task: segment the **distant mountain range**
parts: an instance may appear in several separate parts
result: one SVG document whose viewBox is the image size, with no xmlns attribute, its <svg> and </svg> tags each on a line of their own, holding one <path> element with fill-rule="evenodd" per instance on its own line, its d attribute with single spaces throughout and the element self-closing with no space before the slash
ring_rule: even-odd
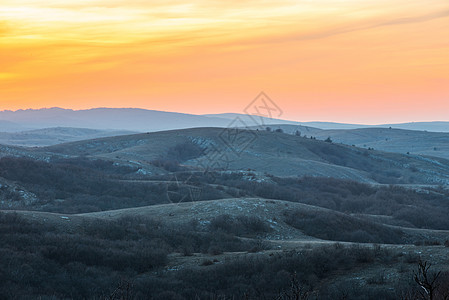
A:
<svg viewBox="0 0 449 300">
<path fill-rule="evenodd" d="M 223 114 L 209 114 L 204 116 L 209 117 L 231 119 L 239 118 L 250 126 L 254 125 L 255 120 L 257 120 L 257 124 L 265 125 L 284 124 L 312 127 L 320 129 L 349 129 L 372 128 L 390 128 L 409 130 L 441 132 L 449 132 L 449 122 L 442 121 L 426 122 L 415 122 L 391 124 L 368 125 L 362 124 L 354 124 L 330 122 L 322 122 L 318 121 L 312 122 L 300 122 L 288 120 L 276 119 L 272 119 L 256 116 L 251 116 L 243 114 L 229 113 L 225 113 Z"/>
<path fill-rule="evenodd" d="M 179 113 L 165 112 L 131 108 L 98 108 L 86 110 L 73 110 L 57 108 L 48 108 L 50 109 L 7 111 L 0 112 L 0 120 L 14 123 L 6 123 L 8 126 L 8 131 L 12 131 L 14 124 L 18 124 L 16 131 L 22 131 L 24 128 L 29 129 L 40 129 L 54 127 L 62 127 L 85 128 L 104 130 L 123 130 L 144 132 L 207 126 L 216 126 L 221 127 L 227 125 L 228 120 L 224 119 Z M 4 130 L 1 124 L 0 132 Z"/>
<path fill-rule="evenodd" d="M 15 132 L 56 127 L 86 128 L 100 130 L 121 130 L 139 132 L 152 132 L 156 131 L 200 127 L 226 127 L 230 125 L 251 126 L 259 125 L 264 126 L 274 124 L 284 124 L 306 126 L 322 129 L 352 129 L 377 127 L 440 132 L 449 132 L 449 122 L 423 122 L 394 124 L 370 125 L 336 123 L 328 122 L 299 122 L 287 120 L 266 118 L 233 113 L 198 115 L 131 108 L 97 108 L 85 110 L 75 110 L 56 108 L 9 111 L 0 111 L 0 132 Z"/>
</svg>

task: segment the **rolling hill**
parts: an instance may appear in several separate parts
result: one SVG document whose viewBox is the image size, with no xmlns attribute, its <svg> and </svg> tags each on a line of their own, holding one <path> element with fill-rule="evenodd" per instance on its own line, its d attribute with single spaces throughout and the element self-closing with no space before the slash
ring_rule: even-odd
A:
<svg viewBox="0 0 449 300">
<path fill-rule="evenodd" d="M 349 145 L 353 145 L 363 148 L 375 148 L 373 149 L 389 152 L 401 153 L 403 154 L 408 153 L 416 155 L 423 155 L 439 157 L 449 159 L 449 133 L 439 132 L 431 132 L 390 128 L 364 128 L 345 130 L 324 130 L 312 127 L 308 127 L 291 125 L 280 124 L 271 126 L 273 130 L 281 128 L 285 133 L 294 134 L 298 131 L 303 135 L 310 137 L 311 136 L 315 137 L 320 140 L 324 140 L 330 137 L 334 142 Z"/>
<path fill-rule="evenodd" d="M 359 215 L 352 216 L 316 206 L 277 200 L 258 198 L 231 198 L 215 200 L 181 203 L 177 205 L 165 204 L 97 212 L 77 214 L 66 214 L 31 211 L 15 211 L 21 215 L 33 221 L 71 230 L 77 227 L 81 227 L 88 222 L 95 222 L 96 219 L 114 221 L 126 218 L 150 218 L 163 224 L 180 228 L 188 226 L 192 223 L 203 224 L 209 224 L 224 215 L 228 215 L 237 218 L 241 216 L 247 218 L 255 216 L 266 224 L 266 232 L 260 232 L 260 237 L 277 246 L 286 246 L 290 248 L 294 243 L 310 242 L 329 243 L 333 240 L 345 241 L 345 237 L 350 240 L 358 238 L 349 235 L 357 230 L 362 230 L 377 237 L 373 241 L 389 244 L 404 244 L 423 239 L 444 241 L 449 234 L 449 230 L 438 230 L 422 229 L 384 224 L 380 218 L 374 221 Z M 330 224 L 335 221 L 339 223 L 339 238 L 328 239 L 319 237 L 324 235 L 316 227 L 314 231 L 310 226 L 319 224 L 323 226 L 327 217 Z M 304 219 L 303 224 L 298 224 L 289 219 L 289 212 L 301 214 Z M 354 228 L 353 224 L 358 224 L 358 229 Z M 332 231 L 330 227 L 326 230 Z"/>
<path fill-rule="evenodd" d="M 351 292 L 351 299 L 390 299 L 395 299 L 394 289 L 407 291 L 411 289 L 409 283 L 418 260 L 433 261 L 439 270 L 448 268 L 447 257 L 449 249 L 438 244 L 447 237 L 448 231 L 395 227 L 363 220 L 359 218 L 304 204 L 257 198 L 240 198 L 171 205 L 163 205 L 76 215 L 24 211 L 0 212 L 0 228 L 2 232 L 1 252 L 6 254 L 9 262 L 3 271 L 4 276 L 14 282 L 13 287 L 1 291 L 14 291 L 14 295 L 55 295 L 54 289 L 61 295 L 69 294 L 75 298 L 96 294 L 138 293 L 143 296 L 149 290 L 160 299 L 191 299 L 200 293 L 209 299 L 211 286 L 223 293 L 242 295 L 255 284 L 265 289 L 253 292 L 256 300 L 261 293 L 267 299 L 277 299 L 280 290 L 291 290 L 294 283 L 297 291 L 312 284 L 316 295 L 332 295 L 324 299 L 335 299 L 347 285 L 356 286 Z M 383 243 L 372 244 L 338 241 L 347 237 L 358 239 L 371 236 Z M 300 281 L 294 281 L 288 271 L 300 269 Z M 295 223 L 288 215 L 292 213 L 302 216 Z M 417 244 L 424 236 L 425 242 L 437 244 L 426 246 Z M 72 291 L 68 289 L 74 281 L 78 284 Z M 49 291 L 46 286 L 56 287 Z M 318 238 L 324 235 L 330 239 Z"/>
<path fill-rule="evenodd" d="M 0 249 L 4 282 L 13 282 L 12 288 L 0 290 L 0 295 L 19 295 L 26 300 L 36 294 L 43 297 L 76 298 L 111 295 L 127 286 L 144 300 L 149 293 L 161 299 L 191 299 L 200 294 L 206 299 L 214 298 L 215 291 L 240 298 L 250 289 L 255 298 L 275 299 L 280 292 L 289 291 L 299 269 L 300 289 L 305 286 L 329 299 L 337 299 L 346 286 L 357 286 L 350 299 L 396 299 L 391 290 L 408 291 L 410 279 L 420 259 L 431 261 L 441 270 L 447 269 L 449 209 L 447 185 L 449 181 L 449 161 L 445 159 L 372 150 L 274 131 L 214 128 L 187 129 L 107 137 L 33 148 L 0 145 Z M 301 127 L 302 131 L 320 133 L 320 129 Z M 223 287 L 223 277 L 229 283 Z M 78 135 L 91 133 L 83 130 Z"/>
<path fill-rule="evenodd" d="M 250 130 L 211 128 L 195 128 L 106 138 L 62 144 L 31 151 L 35 155 L 50 155 L 74 157 L 83 156 L 109 160 L 122 164 L 136 166 L 149 173 L 160 173 L 161 169 L 155 166 L 154 162 L 176 160 L 186 167 L 196 170 L 203 170 L 207 168 L 232 171 L 249 170 L 262 177 L 266 173 L 278 176 L 311 176 L 340 178 L 373 183 L 446 184 L 449 178 L 449 162 L 443 159 L 370 150 L 339 144 L 330 143 L 282 133 Z M 193 156 L 189 153 L 180 158 L 182 150 L 193 151 Z"/>
</svg>

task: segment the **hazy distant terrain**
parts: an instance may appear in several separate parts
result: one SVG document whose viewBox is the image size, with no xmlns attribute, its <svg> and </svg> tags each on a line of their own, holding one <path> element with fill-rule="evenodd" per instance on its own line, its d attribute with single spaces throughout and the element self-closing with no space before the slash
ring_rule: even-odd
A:
<svg viewBox="0 0 449 300">
<path fill-rule="evenodd" d="M 0 119 L 0 132 L 15 132 L 23 130 L 27 129 L 25 128 L 19 124 L 12 122 Z"/>
<path fill-rule="evenodd" d="M 330 122 L 316 121 L 310 122 L 292 121 L 273 118 L 272 119 L 263 117 L 234 113 L 226 113 L 222 114 L 209 114 L 204 116 L 224 118 L 232 120 L 236 118 L 242 119 L 250 127 L 255 121 L 259 125 L 282 124 L 286 124 L 310 127 L 321 129 L 348 129 L 371 128 L 390 128 L 390 127 L 398 129 L 422 131 L 445 132 L 449 132 L 449 122 L 414 122 L 406 123 L 384 124 L 371 125 Z"/>
<path fill-rule="evenodd" d="M 33 147 L 36 146 L 46 146 L 81 140 L 93 139 L 102 137 L 117 136 L 134 133 L 132 131 L 96 130 L 94 129 L 59 127 L 54 128 L 49 128 L 15 132 L 0 132 L 0 144 L 9 145 Z"/>
<path fill-rule="evenodd" d="M 49 109 L 9 111 L 0 111 L 0 120 L 13 122 L 27 128 L 38 129 L 54 127 L 78 127 L 103 130 L 117 130 L 140 131 L 140 132 L 187 128 L 193 127 L 216 126 L 227 126 L 229 121 L 224 119 L 194 115 L 130 108 L 98 108 L 86 110 L 73 110 L 57 108 L 51 108 Z M 0 126 L 0 132 L 4 130 Z"/>
<path fill-rule="evenodd" d="M 55 127 L 87 128 L 101 130 L 121 130 L 143 132 L 190 128 L 197 127 L 227 127 L 237 124 L 241 127 L 257 125 L 261 127 L 272 124 L 286 124 L 311 127 L 322 129 L 351 129 L 376 127 L 387 128 L 391 127 L 401 129 L 442 132 L 449 132 L 449 122 L 423 122 L 396 124 L 374 125 L 347 124 L 328 122 L 303 122 L 269 118 L 235 113 L 197 115 L 130 108 L 97 108 L 85 110 L 75 110 L 55 108 L 48 109 L 8 111 L 0 111 L 0 132 L 14 132 Z"/>
</svg>

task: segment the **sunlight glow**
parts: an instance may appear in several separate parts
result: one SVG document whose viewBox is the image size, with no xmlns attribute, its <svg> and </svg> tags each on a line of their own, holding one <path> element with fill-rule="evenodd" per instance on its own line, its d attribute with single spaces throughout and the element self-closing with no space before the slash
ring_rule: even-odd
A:
<svg viewBox="0 0 449 300">
<path fill-rule="evenodd" d="M 449 2 L 442 0 L 357 1 L 353 0 L 277 1 L 238 1 L 198 0 L 187 3 L 177 0 L 170 1 L 116 0 L 71 1 L 3 0 L 0 5 L 0 109 L 57 106 L 76 108 L 103 106 L 117 107 L 130 106 L 201 113 L 240 110 L 246 100 L 262 89 L 280 98 L 289 117 L 306 119 L 325 118 L 330 112 L 337 114 L 337 120 L 347 120 L 358 114 L 367 114 L 365 101 L 377 101 L 379 108 L 370 111 L 366 120 L 404 103 L 398 99 L 407 99 L 411 105 L 410 116 L 422 111 L 421 100 L 440 105 L 440 110 L 449 110 L 449 98 Z M 226 106 L 210 99 L 226 100 Z M 299 110 L 298 101 L 303 103 Z"/>
</svg>

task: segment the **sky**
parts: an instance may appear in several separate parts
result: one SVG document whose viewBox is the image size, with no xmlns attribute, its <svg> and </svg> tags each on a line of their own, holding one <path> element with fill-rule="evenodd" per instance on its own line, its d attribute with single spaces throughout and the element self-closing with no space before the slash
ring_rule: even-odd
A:
<svg viewBox="0 0 449 300">
<path fill-rule="evenodd" d="M 298 1 L 276 0 L 203 0 L 191 1 L 169 0 L 45 0 L 0 0 L 0 110 L 10 110 L 51 107 L 82 109 L 97 107 L 132 107 L 199 114 L 232 112 L 241 113 L 262 90 L 283 110 L 282 118 L 301 121 L 331 121 L 369 124 L 414 121 L 449 120 L 449 0 L 306 0 Z"/>
</svg>

